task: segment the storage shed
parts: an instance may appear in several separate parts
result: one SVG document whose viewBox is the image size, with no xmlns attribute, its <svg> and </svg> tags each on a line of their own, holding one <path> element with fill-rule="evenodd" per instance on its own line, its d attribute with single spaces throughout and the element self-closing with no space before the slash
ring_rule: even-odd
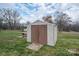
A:
<svg viewBox="0 0 79 59">
<path fill-rule="evenodd" d="M 53 23 L 51 23 L 40 21 L 36 21 L 32 23 L 27 26 L 27 42 L 37 43 L 36 44 L 38 43 L 41 44 L 46 44 L 52 46 L 54 46 L 56 44 L 57 38 L 57 25 Z"/>
</svg>

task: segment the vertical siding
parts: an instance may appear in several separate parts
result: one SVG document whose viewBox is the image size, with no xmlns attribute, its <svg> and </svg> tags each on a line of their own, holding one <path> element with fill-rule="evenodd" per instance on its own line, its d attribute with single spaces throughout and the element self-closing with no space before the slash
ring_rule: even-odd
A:
<svg viewBox="0 0 79 59">
<path fill-rule="evenodd" d="M 57 38 L 56 33 L 57 31 L 55 26 L 52 24 L 48 24 L 47 27 L 47 36 L 48 34 L 47 44 L 51 46 L 54 46 L 56 41 L 56 36 Z"/>
<path fill-rule="evenodd" d="M 47 44 L 47 25 L 32 25 L 31 28 L 31 36 L 32 34 L 31 38 L 33 43 L 36 43 Z"/>
<path fill-rule="evenodd" d="M 33 43 L 39 43 L 39 25 L 32 25 L 31 28 L 31 38 Z"/>
<path fill-rule="evenodd" d="M 27 42 L 31 42 L 31 25 L 28 25 L 27 28 Z"/>
<path fill-rule="evenodd" d="M 58 26 L 54 25 L 54 46 L 56 44 L 57 38 L 57 27 Z"/>
<path fill-rule="evenodd" d="M 43 44 L 47 44 L 47 25 L 39 25 L 39 43 Z"/>
</svg>

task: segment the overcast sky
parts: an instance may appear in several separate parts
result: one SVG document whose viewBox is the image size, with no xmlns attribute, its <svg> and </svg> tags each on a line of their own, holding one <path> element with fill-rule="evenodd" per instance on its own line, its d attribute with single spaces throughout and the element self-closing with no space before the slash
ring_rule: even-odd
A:
<svg viewBox="0 0 79 59">
<path fill-rule="evenodd" d="M 18 11 L 22 17 L 21 23 L 22 22 L 30 21 L 41 20 L 42 17 L 48 15 L 52 15 L 52 17 L 55 13 L 55 11 L 60 10 L 58 11 L 62 11 L 68 14 L 72 19 L 71 20 L 73 21 L 78 20 L 79 16 L 79 4 L 76 3 L 74 4 L 60 3 L 32 3 L 20 4 L 22 3 L 17 4 L 13 4 L 9 3 L 10 4 L 5 3 L 4 5 L 4 3 L 0 3 L 0 8 L 9 8 L 14 9 Z M 54 18 L 54 17 L 53 16 L 53 18 Z"/>
</svg>

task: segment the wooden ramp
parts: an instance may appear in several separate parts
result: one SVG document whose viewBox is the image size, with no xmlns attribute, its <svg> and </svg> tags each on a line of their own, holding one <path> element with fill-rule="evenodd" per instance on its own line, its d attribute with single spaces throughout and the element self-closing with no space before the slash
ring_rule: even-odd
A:
<svg viewBox="0 0 79 59">
<path fill-rule="evenodd" d="M 40 44 L 33 43 L 28 46 L 26 47 L 29 49 L 36 51 L 37 51 L 44 45 Z"/>
</svg>

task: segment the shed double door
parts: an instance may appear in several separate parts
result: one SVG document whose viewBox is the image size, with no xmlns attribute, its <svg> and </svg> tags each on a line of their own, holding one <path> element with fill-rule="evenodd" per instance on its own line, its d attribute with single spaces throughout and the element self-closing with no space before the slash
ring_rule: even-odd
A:
<svg viewBox="0 0 79 59">
<path fill-rule="evenodd" d="M 47 42 L 47 25 L 32 25 L 31 30 L 32 37 L 31 35 L 32 41 L 33 43 L 37 43 L 46 44 Z"/>
</svg>

